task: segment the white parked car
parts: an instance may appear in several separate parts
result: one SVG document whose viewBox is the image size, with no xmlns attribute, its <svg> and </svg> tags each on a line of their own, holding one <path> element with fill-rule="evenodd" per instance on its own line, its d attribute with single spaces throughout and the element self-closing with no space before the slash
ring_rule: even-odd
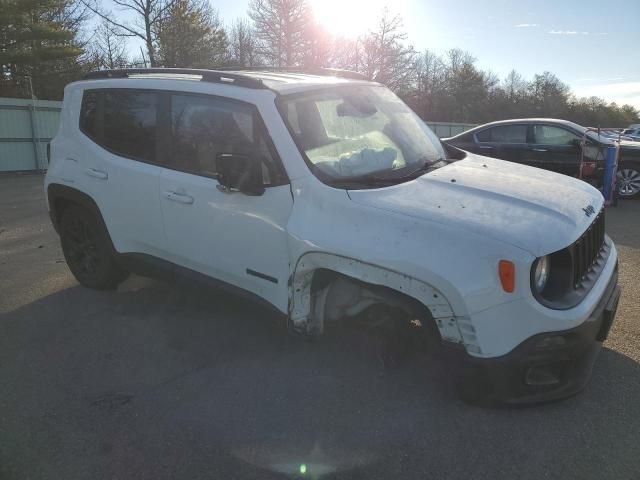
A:
<svg viewBox="0 0 640 480">
<path fill-rule="evenodd" d="M 114 288 L 132 271 L 144 274 L 189 275 L 256 299 L 278 312 L 296 332 L 319 336 L 325 327 L 381 306 L 395 311 L 396 324 L 453 353 L 468 394 L 480 394 L 489 401 L 515 403 L 561 398 L 579 391 L 587 383 L 595 356 L 614 318 L 619 296 L 616 248 L 605 232 L 603 197 L 593 186 L 563 175 L 444 147 L 424 123 L 385 86 L 352 78 L 275 72 L 145 69 L 95 73 L 66 87 L 60 130 L 50 146 L 50 164 L 45 183 L 49 210 L 70 269 L 81 284 L 98 289 Z"/>
</svg>

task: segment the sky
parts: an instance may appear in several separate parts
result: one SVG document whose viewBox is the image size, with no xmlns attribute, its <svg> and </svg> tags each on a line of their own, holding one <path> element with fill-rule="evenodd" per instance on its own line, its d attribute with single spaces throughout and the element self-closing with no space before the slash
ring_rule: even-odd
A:
<svg viewBox="0 0 640 480">
<path fill-rule="evenodd" d="M 440 54 L 451 48 L 460 48 L 474 54 L 481 68 L 493 71 L 502 78 L 513 68 L 528 78 L 548 70 L 555 74 L 579 96 L 596 96 L 621 104 L 628 103 L 640 109 L 640 0 L 617 0 L 609 4 L 600 0 L 355 0 L 309 0 L 317 12 L 320 22 L 335 33 L 350 35 L 362 33 L 372 26 L 378 13 L 386 6 L 402 16 L 409 42 L 419 51 L 428 49 Z M 246 15 L 248 0 L 209 0 L 225 23 Z"/>
</svg>

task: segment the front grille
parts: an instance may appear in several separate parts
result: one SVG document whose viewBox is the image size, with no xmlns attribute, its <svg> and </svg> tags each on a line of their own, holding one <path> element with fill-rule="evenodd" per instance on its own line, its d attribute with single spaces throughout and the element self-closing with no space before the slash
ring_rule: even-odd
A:
<svg viewBox="0 0 640 480">
<path fill-rule="evenodd" d="M 605 219 L 604 210 L 603 208 L 587 230 L 570 248 L 573 261 L 573 284 L 576 289 L 580 287 L 585 277 L 589 272 L 598 258 L 602 253 L 604 249 L 605 225 Z"/>
</svg>

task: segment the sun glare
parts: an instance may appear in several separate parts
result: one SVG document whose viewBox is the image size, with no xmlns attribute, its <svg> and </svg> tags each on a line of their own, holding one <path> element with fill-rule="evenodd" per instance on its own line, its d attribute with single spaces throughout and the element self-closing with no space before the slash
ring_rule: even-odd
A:
<svg viewBox="0 0 640 480">
<path fill-rule="evenodd" d="M 311 0 L 310 2 L 317 20 L 326 30 L 335 35 L 350 38 L 354 38 L 364 33 L 368 30 L 374 27 L 377 19 L 388 2 L 385 0 Z"/>
</svg>

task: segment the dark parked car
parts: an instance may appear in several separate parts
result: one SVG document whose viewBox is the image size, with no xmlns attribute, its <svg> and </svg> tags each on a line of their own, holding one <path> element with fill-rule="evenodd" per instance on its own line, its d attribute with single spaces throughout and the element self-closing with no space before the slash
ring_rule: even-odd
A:
<svg viewBox="0 0 640 480">
<path fill-rule="evenodd" d="M 442 139 L 445 143 L 470 152 L 533 166 L 577 177 L 579 173 L 581 153 L 581 142 L 586 128 L 571 122 L 555 119 L 516 119 L 487 123 L 453 137 Z M 619 196 L 624 197 L 640 196 L 640 142 L 624 142 L 620 143 L 620 152 L 617 183 Z M 593 132 L 587 132 L 588 139 L 584 159 L 583 178 L 596 186 L 601 186 L 603 177 L 606 148 L 614 144 L 611 139 Z"/>
</svg>

